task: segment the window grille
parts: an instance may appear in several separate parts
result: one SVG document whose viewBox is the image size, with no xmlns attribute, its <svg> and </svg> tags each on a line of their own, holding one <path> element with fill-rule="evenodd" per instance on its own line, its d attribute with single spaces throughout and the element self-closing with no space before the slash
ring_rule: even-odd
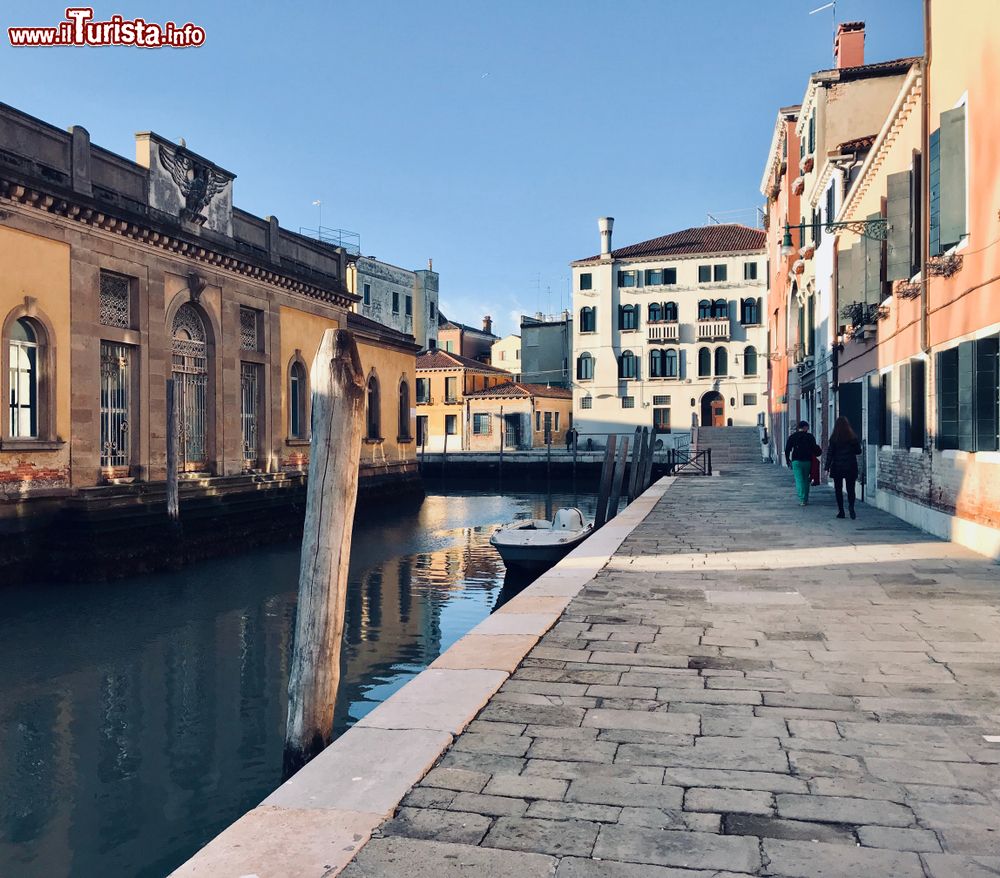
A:
<svg viewBox="0 0 1000 878">
<path fill-rule="evenodd" d="M 240 342 L 241 350 L 255 351 L 259 350 L 259 327 L 258 312 L 252 308 L 240 307 Z"/>
<path fill-rule="evenodd" d="M 101 270 L 99 299 L 100 309 L 100 324 L 107 326 L 126 329 L 131 327 L 130 306 L 130 279 L 124 276 Z"/>
<path fill-rule="evenodd" d="M 668 395 L 653 395 L 653 405 L 658 406 L 667 406 L 671 404 L 671 397 Z"/>
<path fill-rule="evenodd" d="M 130 383 L 131 347 L 125 345 L 101 341 L 101 389 L 100 393 L 101 407 L 101 468 L 124 468 L 130 466 L 130 442 L 129 437 L 131 404 Z"/>
<path fill-rule="evenodd" d="M 621 398 L 621 404 L 623 409 L 629 409 L 634 408 L 635 404 L 634 397 L 632 396 L 626 396 Z"/>
</svg>

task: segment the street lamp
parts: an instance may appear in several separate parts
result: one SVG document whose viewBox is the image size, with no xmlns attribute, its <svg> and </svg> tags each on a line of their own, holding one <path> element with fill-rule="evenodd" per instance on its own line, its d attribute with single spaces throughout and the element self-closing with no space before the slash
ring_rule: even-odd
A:
<svg viewBox="0 0 1000 878">
<path fill-rule="evenodd" d="M 891 227 L 885 218 L 854 220 L 838 222 L 830 222 L 820 224 L 822 228 L 829 232 L 846 229 L 869 239 L 879 241 L 885 240 Z M 794 249 L 791 231 L 796 228 L 799 233 L 799 242 L 803 242 L 807 224 L 803 222 L 793 227 L 786 222 L 781 249 L 781 254 L 786 257 L 793 254 Z"/>
</svg>

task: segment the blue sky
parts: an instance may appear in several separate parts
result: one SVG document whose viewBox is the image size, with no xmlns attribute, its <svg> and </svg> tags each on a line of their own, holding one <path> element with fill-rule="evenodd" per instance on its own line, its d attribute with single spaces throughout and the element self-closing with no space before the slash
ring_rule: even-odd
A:
<svg viewBox="0 0 1000 878">
<path fill-rule="evenodd" d="M 363 252 L 405 267 L 422 268 L 430 256 L 441 275 L 442 309 L 452 318 L 475 324 L 489 311 L 501 332 L 510 332 L 517 312 L 557 311 L 568 303 L 568 262 L 598 251 L 597 216 L 614 215 L 616 247 L 705 222 L 709 211 L 724 220 L 751 222 L 777 107 L 800 101 L 808 72 L 832 66 L 832 11 L 808 14 L 825 0 L 509 0 L 498 2 L 420 0 L 269 3 L 122 2 L 95 6 L 98 20 L 118 13 L 151 21 L 193 21 L 207 30 L 201 49 L 11 49 L 5 38 L 8 25 L 48 25 L 63 19 L 64 3 L 5 1 L 0 16 L 0 99 L 60 127 L 82 124 L 97 144 L 134 158 L 134 131 L 151 129 L 171 139 L 185 137 L 189 147 L 236 173 L 235 203 L 250 212 L 276 215 L 285 227 L 316 226 L 320 199 L 323 225 L 360 231 Z M 923 46 L 921 0 L 837 0 L 837 19 L 867 21 L 867 61 L 919 54 Z"/>
</svg>

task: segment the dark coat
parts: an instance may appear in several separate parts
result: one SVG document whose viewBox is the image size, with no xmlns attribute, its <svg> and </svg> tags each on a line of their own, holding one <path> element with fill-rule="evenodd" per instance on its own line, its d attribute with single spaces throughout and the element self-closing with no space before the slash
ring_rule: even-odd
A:
<svg viewBox="0 0 1000 878">
<path fill-rule="evenodd" d="M 817 445 L 814 435 L 807 431 L 796 431 L 787 439 L 785 450 L 786 457 L 793 461 L 811 461 L 813 457 L 822 453 L 822 449 Z"/>
<path fill-rule="evenodd" d="M 858 474 L 858 457 L 862 452 L 860 441 L 856 438 L 846 442 L 830 442 L 828 448 L 826 456 L 826 468 L 833 477 L 847 478 L 853 480 L 857 480 Z"/>
</svg>

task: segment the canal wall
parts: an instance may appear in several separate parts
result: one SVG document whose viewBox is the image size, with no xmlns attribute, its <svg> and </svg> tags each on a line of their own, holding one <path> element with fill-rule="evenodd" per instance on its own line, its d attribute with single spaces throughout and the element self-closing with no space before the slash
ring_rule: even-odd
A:
<svg viewBox="0 0 1000 878">
<path fill-rule="evenodd" d="M 328 878 L 341 872 L 374 832 L 497 691 L 582 588 L 602 569 L 633 530 L 647 517 L 675 479 L 663 478 L 560 562 L 455 643 L 426 669 L 367 715 L 283 785 L 172 873 L 172 878 L 237 878 L 248 875 Z"/>
<path fill-rule="evenodd" d="M 95 487 L 31 500 L 0 503 L 0 582 L 87 581 L 110 579 L 179 566 L 210 557 L 241 552 L 258 545 L 300 537 L 304 518 L 306 474 L 302 472 L 281 472 L 180 480 L 180 520 L 177 524 L 166 517 L 166 483 L 140 483 Z M 394 504 L 420 501 L 425 490 L 416 465 L 413 461 L 361 468 L 356 517 L 376 514 L 380 505 L 390 498 Z"/>
<path fill-rule="evenodd" d="M 597 490 L 604 458 L 604 451 L 568 453 L 562 445 L 548 452 L 544 449 L 506 453 L 501 456 L 498 452 L 428 452 L 419 456 L 420 472 L 428 479 L 459 479 L 494 485 L 501 481 L 516 484 L 538 485 L 538 478 L 551 478 L 568 482 L 576 479 L 581 484 L 590 484 Z M 653 475 L 655 479 L 666 474 L 668 458 L 666 452 L 657 452 L 654 457 Z"/>
</svg>

